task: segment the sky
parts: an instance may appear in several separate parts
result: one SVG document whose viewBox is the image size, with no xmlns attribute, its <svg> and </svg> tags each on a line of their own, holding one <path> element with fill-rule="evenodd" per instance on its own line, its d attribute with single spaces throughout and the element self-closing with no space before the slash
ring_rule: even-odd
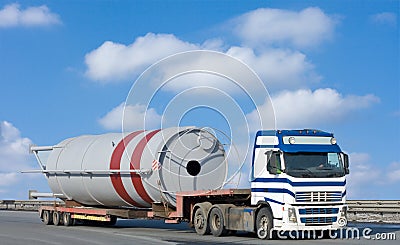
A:
<svg viewBox="0 0 400 245">
<path fill-rule="evenodd" d="M 28 151 L 29 145 L 54 145 L 67 138 L 85 134 L 100 134 L 108 132 L 120 132 L 123 106 L 131 88 L 140 75 L 152 64 L 172 54 L 193 50 L 213 50 L 229 55 L 243 62 L 256 72 L 269 92 L 276 118 L 276 127 L 287 129 L 315 128 L 333 132 L 342 150 L 350 155 L 350 174 L 348 178 L 348 199 L 400 199 L 400 124 L 399 1 L 344 1 L 340 0 L 324 1 L 17 1 L 0 1 L 0 199 L 27 199 L 29 188 L 44 192 L 50 192 L 45 177 L 38 174 L 20 174 L 21 170 L 38 169 L 35 159 Z M 144 113 L 150 120 L 149 128 L 159 128 L 162 112 L 156 104 L 149 106 L 132 104 L 128 109 L 130 130 L 140 129 Z M 259 103 L 253 108 L 233 89 L 216 80 L 211 83 L 206 81 L 204 85 L 217 87 L 242 102 L 243 115 L 251 123 L 256 111 L 267 111 L 268 103 Z M 208 126 L 210 116 L 214 118 L 215 125 L 224 127 L 225 123 L 221 115 L 199 108 L 183 118 L 182 124 Z M 194 84 L 178 79 L 161 90 L 157 101 L 165 104 L 173 95 L 191 88 Z M 209 102 L 220 98 L 207 95 Z M 242 178 L 241 185 L 246 186 L 247 178 Z M 244 164 L 244 176 L 248 172 Z"/>
</svg>

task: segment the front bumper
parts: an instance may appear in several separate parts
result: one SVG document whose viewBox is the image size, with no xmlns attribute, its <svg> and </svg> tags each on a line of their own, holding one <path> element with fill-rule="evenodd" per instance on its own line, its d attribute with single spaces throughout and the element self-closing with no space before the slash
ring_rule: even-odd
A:
<svg viewBox="0 0 400 245">
<path fill-rule="evenodd" d="M 314 230 L 337 230 L 346 226 L 347 224 L 347 207 L 346 205 L 306 206 L 297 206 L 285 205 L 282 219 L 274 219 L 274 229 L 286 231 L 299 230 L 309 231 Z"/>
</svg>

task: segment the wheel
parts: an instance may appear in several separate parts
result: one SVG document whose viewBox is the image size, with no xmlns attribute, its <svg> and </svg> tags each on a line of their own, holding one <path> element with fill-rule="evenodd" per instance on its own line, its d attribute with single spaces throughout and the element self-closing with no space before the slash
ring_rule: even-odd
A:
<svg viewBox="0 0 400 245">
<path fill-rule="evenodd" d="M 45 225 L 51 225 L 53 223 L 52 216 L 50 212 L 51 211 L 45 210 L 44 209 L 42 216 L 42 220 Z"/>
<path fill-rule="evenodd" d="M 65 226 L 69 226 L 73 225 L 73 219 L 71 218 L 71 214 L 69 213 L 63 213 L 62 217 L 63 219 L 63 223 Z"/>
<path fill-rule="evenodd" d="M 271 237 L 271 230 L 273 226 L 273 222 L 272 215 L 269 209 L 267 208 L 261 208 L 257 215 L 256 222 L 256 231 L 258 238 L 263 239 L 270 239 Z"/>
<path fill-rule="evenodd" d="M 61 225 L 61 216 L 60 218 L 61 214 L 59 212 L 55 211 L 53 213 L 53 224 L 57 226 Z"/>
<path fill-rule="evenodd" d="M 195 213 L 194 218 L 194 226 L 197 234 L 201 235 L 205 235 L 210 233 L 210 229 L 207 221 L 207 217 L 203 209 L 199 208 L 198 208 Z"/>
<path fill-rule="evenodd" d="M 222 212 L 219 207 L 215 207 L 211 210 L 209 218 L 209 224 L 210 230 L 213 235 L 217 237 L 224 235 L 228 232 L 227 231 L 224 226 L 224 217 Z"/>
</svg>

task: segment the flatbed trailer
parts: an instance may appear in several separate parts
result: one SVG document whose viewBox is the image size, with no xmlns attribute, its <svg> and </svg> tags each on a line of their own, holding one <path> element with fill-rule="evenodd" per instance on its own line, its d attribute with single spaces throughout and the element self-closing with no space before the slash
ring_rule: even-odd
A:
<svg viewBox="0 0 400 245">
<path fill-rule="evenodd" d="M 47 225 L 51 224 L 68 226 L 73 225 L 78 221 L 82 221 L 101 222 L 106 225 L 115 225 L 117 218 L 128 219 L 146 218 L 147 219 L 164 219 L 166 223 L 178 223 L 184 221 L 189 223 L 190 227 L 194 227 L 199 234 L 205 234 L 209 232 L 208 225 L 208 217 L 211 209 L 219 209 L 222 213 L 222 217 L 215 217 L 214 223 L 214 228 L 218 229 L 221 225 L 231 229 L 240 228 L 229 223 L 235 215 L 229 215 L 228 209 L 235 208 L 250 208 L 251 193 L 251 189 L 225 189 L 221 190 L 200 191 L 180 192 L 176 193 L 176 207 L 169 206 L 167 202 L 163 203 L 153 203 L 151 208 L 147 209 L 143 209 L 102 207 L 91 207 L 85 206 L 73 201 L 66 201 L 64 206 L 43 206 L 39 208 L 39 215 L 43 222 Z M 234 221 L 238 224 L 238 216 Z M 221 222 L 220 218 L 224 219 L 225 223 Z M 225 227 L 222 227 L 224 232 Z"/>
</svg>

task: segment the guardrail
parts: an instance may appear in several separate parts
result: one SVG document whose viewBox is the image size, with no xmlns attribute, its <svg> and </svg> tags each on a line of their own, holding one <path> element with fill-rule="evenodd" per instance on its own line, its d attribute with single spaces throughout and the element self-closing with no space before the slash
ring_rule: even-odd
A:
<svg viewBox="0 0 400 245">
<path fill-rule="evenodd" d="M 345 203 L 348 205 L 348 214 L 347 216 L 349 221 L 360 222 L 375 222 L 396 223 L 400 223 L 400 200 L 349 200 Z"/>
<path fill-rule="evenodd" d="M 0 210 L 7 210 L 28 211 L 36 211 L 38 210 L 40 206 L 47 206 L 60 205 L 64 203 L 62 201 L 50 200 L 0 200 Z"/>
<path fill-rule="evenodd" d="M 400 223 L 400 200 L 349 200 L 345 203 L 348 205 L 348 212 L 347 216 L 349 221 L 356 222 L 377 222 L 396 223 Z M 30 200 L 26 201 L 10 200 L 0 200 L 0 210 L 11 210 L 32 211 L 36 211 L 41 206 L 46 206 L 61 205 L 64 203 L 62 201 L 50 200 Z"/>
<path fill-rule="evenodd" d="M 350 200 L 345 203 L 349 206 L 349 211 L 352 212 L 375 213 L 400 213 L 400 200 Z"/>
</svg>

